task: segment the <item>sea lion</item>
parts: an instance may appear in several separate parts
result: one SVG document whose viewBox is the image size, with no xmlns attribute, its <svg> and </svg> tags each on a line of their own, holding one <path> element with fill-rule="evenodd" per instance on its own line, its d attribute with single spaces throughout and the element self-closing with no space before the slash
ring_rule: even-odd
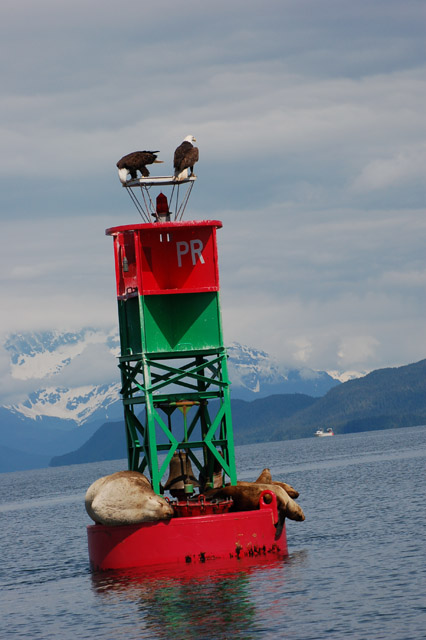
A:
<svg viewBox="0 0 426 640">
<path fill-rule="evenodd" d="M 213 487 L 210 486 L 210 488 L 219 488 L 223 486 L 223 468 L 219 462 L 215 457 L 213 467 L 212 481 Z M 208 469 L 206 464 L 201 470 L 199 476 L 199 483 L 201 487 L 201 492 L 203 492 L 209 488 L 208 486 L 210 479 L 208 476 Z"/>
<path fill-rule="evenodd" d="M 265 468 L 261 473 L 255 482 L 258 483 L 268 483 L 268 484 L 272 483 L 272 478 L 271 473 L 269 468 Z"/>
<path fill-rule="evenodd" d="M 296 521 L 304 521 L 305 517 L 302 509 L 286 492 L 283 488 L 277 485 L 271 484 L 248 482 L 240 481 L 236 486 L 228 485 L 219 489 L 211 489 L 204 494 L 209 497 L 221 497 L 225 498 L 230 497 L 233 499 L 233 504 L 232 511 L 245 511 L 254 510 L 259 508 L 259 502 L 262 491 L 269 490 L 273 491 L 277 499 L 277 507 L 280 515 L 280 519 L 288 518 Z"/>
<path fill-rule="evenodd" d="M 148 479 L 141 473 L 134 471 L 120 471 L 113 474 L 99 478 L 87 490 L 85 500 L 86 510 L 91 519 L 98 523 L 109 525 L 118 525 L 133 524 L 150 521 L 154 521 L 171 518 L 173 514 L 173 508 L 164 498 L 155 494 Z"/>
<path fill-rule="evenodd" d="M 299 492 L 290 485 L 284 482 L 277 481 L 273 481 L 272 478 L 271 473 L 269 468 L 265 468 L 255 482 L 258 483 L 274 484 L 283 488 L 288 494 L 291 498 L 296 499 L 299 497 Z"/>
<path fill-rule="evenodd" d="M 279 484 L 273 483 L 266 483 L 238 481 L 237 486 L 245 487 L 249 487 L 253 486 L 257 488 L 259 497 L 261 492 L 265 490 L 271 490 L 276 494 L 278 511 L 283 513 L 287 517 L 292 520 L 301 521 L 306 520 L 302 509 Z"/>
</svg>

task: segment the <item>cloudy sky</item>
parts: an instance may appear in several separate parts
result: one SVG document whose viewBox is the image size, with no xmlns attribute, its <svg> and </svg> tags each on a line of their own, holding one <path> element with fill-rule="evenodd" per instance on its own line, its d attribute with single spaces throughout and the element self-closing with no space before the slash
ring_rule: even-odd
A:
<svg viewBox="0 0 426 640">
<path fill-rule="evenodd" d="M 159 149 L 164 165 L 153 167 L 152 174 L 171 173 L 173 149 L 189 132 L 197 137 L 200 154 L 196 180 L 186 219 L 220 219 L 224 226 L 218 233 L 221 280 L 221 301 L 226 342 L 236 341 L 266 350 L 284 365 L 335 371 L 362 371 L 414 362 L 426 357 L 425 302 L 426 267 L 425 164 L 426 148 L 425 3 L 421 0 L 286 0 L 169 1 L 116 3 L 108 0 L 5 0 L 0 9 L 1 120 L 1 333 L 47 328 L 74 329 L 85 326 L 114 327 L 117 322 L 111 239 L 104 236 L 105 227 L 142 221 L 119 181 L 114 163 L 123 155 L 137 149 Z"/>
</svg>

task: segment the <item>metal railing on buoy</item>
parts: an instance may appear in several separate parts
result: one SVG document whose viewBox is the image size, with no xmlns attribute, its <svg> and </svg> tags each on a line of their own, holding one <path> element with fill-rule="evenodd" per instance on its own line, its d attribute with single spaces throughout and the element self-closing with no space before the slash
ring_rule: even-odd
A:
<svg viewBox="0 0 426 640">
<path fill-rule="evenodd" d="M 126 190 L 142 219 L 149 223 L 154 219 L 158 222 L 179 221 L 182 219 L 197 176 L 193 175 L 189 177 L 178 179 L 174 176 L 151 176 L 128 180 L 127 182 L 121 184 Z M 171 187 L 171 193 L 168 199 L 161 191 L 156 198 L 152 198 L 151 191 L 152 187 L 162 187 L 165 186 Z"/>
</svg>

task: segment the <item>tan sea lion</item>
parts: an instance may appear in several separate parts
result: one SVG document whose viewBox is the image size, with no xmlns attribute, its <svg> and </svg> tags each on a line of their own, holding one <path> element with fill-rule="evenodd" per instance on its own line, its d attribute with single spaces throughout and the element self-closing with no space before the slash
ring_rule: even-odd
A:
<svg viewBox="0 0 426 640">
<path fill-rule="evenodd" d="M 272 478 L 271 473 L 269 468 L 265 468 L 255 482 L 258 483 L 274 484 L 283 488 L 288 494 L 291 498 L 295 499 L 299 497 L 299 492 L 290 485 L 284 482 L 277 481 L 273 481 Z"/>
<path fill-rule="evenodd" d="M 149 521 L 155 521 L 169 518 L 173 516 L 173 508 L 164 498 L 155 494 L 148 479 L 141 473 L 134 471 L 120 471 L 98 479 L 86 490 L 85 505 L 88 515 L 97 523 L 108 525 L 117 525 L 134 524 Z"/>
</svg>

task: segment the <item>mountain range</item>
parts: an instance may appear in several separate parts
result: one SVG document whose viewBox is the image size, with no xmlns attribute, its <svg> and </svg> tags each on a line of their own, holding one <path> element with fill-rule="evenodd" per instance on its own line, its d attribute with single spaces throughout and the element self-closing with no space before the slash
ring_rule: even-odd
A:
<svg viewBox="0 0 426 640">
<path fill-rule="evenodd" d="M 332 427 L 336 435 L 353 432 L 424 425 L 426 421 L 426 359 L 417 363 L 401 367 L 376 370 L 362 378 L 346 382 L 329 390 L 323 397 L 314 397 L 301 394 L 279 394 L 251 401 L 232 400 L 232 419 L 236 445 L 310 437 L 318 427 Z M 65 455 L 53 458 L 50 465 L 55 466 L 126 457 L 123 422 L 104 424 L 88 441 L 78 449 Z"/>
<path fill-rule="evenodd" d="M 119 376 L 116 359 L 119 353 L 118 331 L 95 328 L 84 328 L 76 332 L 51 331 L 18 333 L 9 335 L 0 346 L 2 359 L 6 364 L 0 391 L 0 471 L 9 471 L 46 466 L 52 457 L 61 455 L 80 447 L 106 422 L 118 422 L 122 417 Z M 281 367 L 265 352 L 233 342 L 229 347 L 229 376 L 232 383 L 232 398 L 248 401 L 276 394 L 300 393 L 308 396 L 319 397 L 341 382 L 324 371 L 315 371 L 306 368 L 296 369 Z"/>
<path fill-rule="evenodd" d="M 426 425 L 426 358 L 416 363 L 404 366 L 376 370 L 361 378 L 350 380 L 329 390 L 323 397 L 313 399 L 302 408 L 286 415 L 278 409 L 267 421 L 268 429 L 264 430 L 254 409 L 257 405 L 259 409 L 264 400 L 254 401 L 244 424 L 244 432 L 238 436 L 239 424 L 236 430 L 240 443 L 284 440 L 311 436 L 318 427 L 332 428 L 336 434 L 341 434 L 373 430 Z M 268 399 L 268 408 L 273 398 Z"/>
<path fill-rule="evenodd" d="M 22 333 L 8 336 L 2 346 L 3 361 L 7 361 L 7 373 L 2 376 L 0 403 L 0 472 L 125 457 L 126 452 L 116 357 L 120 350 L 116 331 L 87 328 L 75 333 L 58 331 Z M 336 434 L 364 430 L 426 424 L 426 360 L 396 368 L 382 369 L 342 383 L 325 372 L 281 367 L 265 352 L 233 342 L 228 348 L 235 444 L 308 437 L 320 426 L 333 428 Z"/>
</svg>

